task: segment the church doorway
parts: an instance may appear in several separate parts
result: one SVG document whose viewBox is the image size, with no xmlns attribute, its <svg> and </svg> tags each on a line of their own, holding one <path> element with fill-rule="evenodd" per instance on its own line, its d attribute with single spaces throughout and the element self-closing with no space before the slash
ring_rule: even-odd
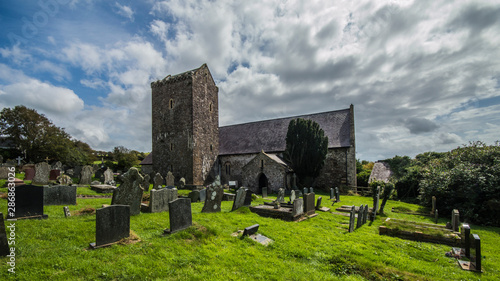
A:
<svg viewBox="0 0 500 281">
<path fill-rule="evenodd" d="M 259 191 L 258 189 L 259 194 L 262 194 L 262 188 L 264 187 L 268 187 L 268 179 L 264 173 L 261 173 L 258 180 L 259 180 Z"/>
</svg>

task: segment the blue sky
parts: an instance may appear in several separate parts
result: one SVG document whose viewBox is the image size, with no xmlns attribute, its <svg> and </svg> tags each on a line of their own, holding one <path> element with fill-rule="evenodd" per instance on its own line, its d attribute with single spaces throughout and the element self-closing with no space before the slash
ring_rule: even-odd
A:
<svg viewBox="0 0 500 281">
<path fill-rule="evenodd" d="M 118 145 L 145 152 L 151 151 L 151 82 L 207 64 L 219 88 L 220 126 L 224 125 L 343 109 L 354 103 L 355 110 L 357 158 L 369 160 L 378 160 L 400 155 L 414 156 L 425 151 L 446 151 L 475 140 L 492 144 L 500 138 L 500 1 L 285 1 L 207 1 L 203 0 L 155 1 L 42 0 L 38 1 L 0 1 L 0 108 L 23 104 L 42 113 L 77 139 L 87 142 L 96 150 L 109 150 Z"/>
</svg>

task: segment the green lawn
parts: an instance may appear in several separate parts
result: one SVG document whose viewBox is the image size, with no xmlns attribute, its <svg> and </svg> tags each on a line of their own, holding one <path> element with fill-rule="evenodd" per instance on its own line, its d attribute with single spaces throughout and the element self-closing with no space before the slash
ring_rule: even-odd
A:
<svg viewBox="0 0 500 281">
<path fill-rule="evenodd" d="M 471 226 L 472 232 L 481 236 L 483 259 L 483 274 L 461 271 L 454 259 L 446 257 L 444 253 L 450 250 L 450 246 L 409 241 L 391 237 L 378 235 L 378 228 L 387 217 L 431 223 L 433 218 L 390 212 L 392 206 L 415 211 L 421 210 L 419 206 L 393 201 L 387 201 L 386 215 L 378 216 L 374 224 L 368 223 L 353 233 L 347 233 L 349 217 L 319 212 L 318 216 L 302 222 L 287 222 L 276 219 L 264 218 L 252 213 L 246 207 L 231 213 L 232 202 L 222 202 L 222 212 L 210 214 L 201 213 L 202 203 L 192 203 L 194 225 L 188 229 L 169 236 L 162 236 L 163 229 L 169 228 L 169 213 L 142 214 L 131 217 L 131 230 L 142 240 L 136 244 L 118 245 L 96 250 L 88 250 L 88 244 L 95 241 L 95 215 L 75 216 L 65 219 L 62 206 L 45 206 L 45 213 L 49 215 L 48 220 L 21 220 L 16 222 L 16 275 L 8 273 L 7 258 L 0 258 L 0 280 L 214 280 L 498 280 L 500 276 L 500 228 Z M 259 233 L 273 239 L 274 243 L 266 247 L 247 239 L 232 238 L 231 233 L 257 223 L 260 224 Z M 77 199 L 78 205 L 69 207 L 72 213 L 84 208 L 100 208 L 102 204 L 110 204 L 111 198 L 97 199 Z M 341 196 L 342 202 L 334 205 L 372 205 L 371 198 L 355 196 Z M 0 203 L 0 209 L 4 214 L 7 210 L 7 201 L 2 199 Z M 323 205 L 330 207 L 327 195 L 323 194 Z M 441 218 L 439 224 L 445 224 L 450 218 Z M 263 203 L 262 198 L 251 203 L 255 205 Z"/>
</svg>

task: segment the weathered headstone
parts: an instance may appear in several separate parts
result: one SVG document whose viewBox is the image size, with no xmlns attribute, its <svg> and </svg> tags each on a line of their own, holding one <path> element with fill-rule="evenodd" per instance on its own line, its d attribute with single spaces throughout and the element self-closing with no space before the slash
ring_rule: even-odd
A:
<svg viewBox="0 0 500 281">
<path fill-rule="evenodd" d="M 184 189 L 186 184 L 186 181 L 184 177 L 182 177 L 179 181 L 179 187 L 180 189 Z"/>
<path fill-rule="evenodd" d="M 92 181 L 93 170 L 92 166 L 86 165 L 81 170 L 79 181 L 79 184 L 82 185 L 90 185 Z"/>
<path fill-rule="evenodd" d="M 63 165 L 62 164 L 60 161 L 58 161 L 54 163 L 51 168 L 53 170 L 62 170 Z"/>
<path fill-rule="evenodd" d="M 206 198 L 207 191 L 206 189 L 202 189 L 201 191 L 200 189 L 200 202 L 205 202 Z"/>
<path fill-rule="evenodd" d="M 44 205 L 76 205 L 77 190 L 77 186 L 44 186 Z"/>
<path fill-rule="evenodd" d="M 130 205 L 130 215 L 136 215 L 140 214 L 140 208 L 143 194 L 143 190 L 141 186 L 143 182 L 143 178 L 135 167 L 131 167 L 122 177 L 123 183 L 119 187 L 115 189 L 113 193 L 111 205 Z"/>
<path fill-rule="evenodd" d="M 340 193 L 338 187 L 335 187 L 336 201 L 336 202 L 340 202 Z"/>
<path fill-rule="evenodd" d="M 57 180 L 57 179 L 60 175 L 61 174 L 61 170 L 51 170 L 49 174 L 49 180 L 53 181 Z"/>
<path fill-rule="evenodd" d="M 366 223 L 368 218 L 368 214 L 369 210 L 368 211 L 368 206 L 369 205 L 365 204 L 363 218 L 363 224 L 365 224 Z"/>
<path fill-rule="evenodd" d="M 303 195 L 304 203 L 304 212 L 306 215 L 310 215 L 315 214 L 315 194 L 313 193 L 308 193 Z"/>
<path fill-rule="evenodd" d="M 252 198 L 253 191 L 252 193 L 252 191 L 247 189 L 245 196 L 245 198 L 243 206 L 251 206 Z"/>
<path fill-rule="evenodd" d="M 111 185 L 112 180 L 114 183 L 114 175 L 112 170 L 108 167 L 104 173 L 104 184 L 109 185 Z"/>
<path fill-rule="evenodd" d="M 349 227 L 349 233 L 352 233 L 354 231 L 355 215 L 356 211 L 355 210 L 355 206 L 353 205 L 350 212 Z"/>
<path fill-rule="evenodd" d="M 310 187 L 309 192 L 310 193 L 314 193 L 314 191 L 313 187 Z"/>
<path fill-rule="evenodd" d="M 290 203 L 294 204 L 293 203 L 297 197 L 296 196 L 295 190 L 291 190 L 290 197 L 289 196 L 290 200 Z"/>
<path fill-rule="evenodd" d="M 457 209 L 453 209 L 452 212 L 452 230 L 454 231 L 458 231 L 459 229 L 459 222 L 460 224 L 459 215 L 459 211 Z"/>
<path fill-rule="evenodd" d="M 302 198 L 298 198 L 294 200 L 293 204 L 292 213 L 292 217 L 295 217 L 303 214 L 304 212 L 304 203 L 303 205 L 304 200 Z"/>
<path fill-rule="evenodd" d="M 207 213 L 216 212 L 220 212 L 221 210 L 221 203 L 223 195 L 223 190 L 222 186 L 218 185 L 220 186 L 209 186 L 207 189 L 206 194 L 206 198 L 205 203 L 202 209 L 202 212 Z"/>
<path fill-rule="evenodd" d="M 8 179 L 9 175 L 10 172 L 9 167 L 0 167 L 0 179 Z"/>
<path fill-rule="evenodd" d="M 335 197 L 335 193 L 333 188 L 330 188 L 330 199 L 334 199 Z"/>
<path fill-rule="evenodd" d="M 470 247 L 470 256 L 468 261 L 458 260 L 460 267 L 464 270 L 479 272 L 482 272 L 481 255 L 481 244 L 480 237 L 476 234 L 471 234 L 470 237 Z"/>
<path fill-rule="evenodd" d="M 191 191 L 188 195 L 188 196 L 191 200 L 192 203 L 200 201 L 200 191 L 196 190 Z"/>
<path fill-rule="evenodd" d="M 143 188 L 144 192 L 148 192 L 149 191 L 150 183 L 150 178 L 149 174 L 147 174 L 143 177 L 143 181 L 141 187 Z"/>
<path fill-rule="evenodd" d="M 45 162 L 42 162 L 35 165 L 35 175 L 32 181 L 33 184 L 40 185 L 44 185 L 48 184 L 49 180 L 49 175 L 50 169 L 49 165 Z"/>
<path fill-rule="evenodd" d="M 73 181 L 71 177 L 67 175 L 63 174 L 56 179 L 57 180 L 55 181 L 61 185 L 68 186 L 73 184 Z"/>
<path fill-rule="evenodd" d="M 438 222 L 438 217 L 439 219 L 438 214 L 438 209 L 436 209 L 434 214 L 435 218 L 434 216 L 435 222 L 436 225 Z"/>
<path fill-rule="evenodd" d="M 247 189 L 242 187 L 236 191 L 236 195 L 235 199 L 233 203 L 232 210 L 230 211 L 234 211 L 236 210 L 243 206 L 244 206 L 245 201 L 247 192 Z"/>
<path fill-rule="evenodd" d="M 158 190 L 152 189 L 150 192 L 150 202 L 149 209 L 151 213 L 164 212 L 168 212 L 169 210 L 169 203 L 177 199 L 178 199 L 178 191 L 175 187 L 174 189 L 162 189 Z"/>
<path fill-rule="evenodd" d="M 284 195 L 285 197 L 285 192 L 283 188 L 280 188 L 278 192 L 277 198 L 276 200 L 281 203 L 284 203 L 285 202 Z"/>
<path fill-rule="evenodd" d="M 191 202 L 189 198 L 179 198 L 169 203 L 169 209 L 170 229 L 167 229 L 163 232 L 170 234 L 187 228 L 192 225 L 192 221 Z"/>
<path fill-rule="evenodd" d="M 130 236 L 130 206 L 126 205 L 114 205 L 96 210 L 96 242 L 89 245 L 93 248 L 97 248 L 109 245 L 119 241 Z"/>
<path fill-rule="evenodd" d="M 463 238 L 464 242 L 464 253 L 467 258 L 470 258 L 470 249 L 471 245 L 470 232 L 470 228 L 469 224 L 463 224 L 462 227 L 461 237 Z"/>
<path fill-rule="evenodd" d="M 321 206 L 322 202 L 322 198 L 323 197 L 319 196 L 316 203 L 316 208 L 318 211 Z"/>
<path fill-rule="evenodd" d="M 160 173 L 156 173 L 153 180 L 154 184 L 153 182 L 153 189 L 161 189 L 163 186 L 163 182 L 164 180 Z"/>
<path fill-rule="evenodd" d="M 303 190 L 303 194 L 305 194 L 309 193 L 308 190 L 308 188 L 304 187 Z"/>
<path fill-rule="evenodd" d="M 166 179 L 166 185 L 169 186 L 174 186 L 175 178 L 173 174 L 169 171 L 167 174 Z"/>
<path fill-rule="evenodd" d="M 267 187 L 263 187 L 262 190 L 262 198 L 267 198 L 268 194 L 268 189 Z"/>
<path fill-rule="evenodd" d="M 65 206 L 64 208 L 63 206 L 63 212 L 64 210 L 65 217 L 70 217 L 71 215 L 70 210 L 69 212 L 69 207 Z"/>
<path fill-rule="evenodd" d="M 0 257 L 2 256 L 6 256 L 10 254 L 10 248 L 8 244 L 7 234 L 6 229 L 6 227 L 4 223 L 4 218 L 3 213 L 0 212 Z"/>
<path fill-rule="evenodd" d="M 434 196 L 432 196 L 432 207 L 431 214 L 434 214 L 436 209 L 436 197 Z"/>
<path fill-rule="evenodd" d="M 16 203 L 14 212 L 8 212 L 8 219 L 32 217 L 33 218 L 47 218 L 48 216 L 43 214 L 44 200 L 44 186 L 23 185 L 16 188 L 14 192 L 15 199 L 15 203 Z"/>
<path fill-rule="evenodd" d="M 361 227 L 363 223 L 364 207 L 362 204 L 359 208 L 358 213 L 356 228 L 360 228 Z"/>
<path fill-rule="evenodd" d="M 28 181 L 32 181 L 35 175 L 35 169 L 30 168 L 25 170 L 25 178 L 24 180 Z"/>
</svg>

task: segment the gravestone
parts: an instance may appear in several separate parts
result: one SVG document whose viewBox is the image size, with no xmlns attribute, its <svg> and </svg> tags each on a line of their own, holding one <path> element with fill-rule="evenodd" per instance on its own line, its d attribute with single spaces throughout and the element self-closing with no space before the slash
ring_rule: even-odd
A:
<svg viewBox="0 0 500 281">
<path fill-rule="evenodd" d="M 330 188 L 330 199 L 334 199 L 335 197 L 335 193 L 333 188 Z"/>
<path fill-rule="evenodd" d="M 362 205 L 359 207 L 358 214 L 356 228 L 360 228 L 362 226 L 363 222 L 364 210 L 364 206 Z"/>
<path fill-rule="evenodd" d="M 49 180 L 49 175 L 50 169 L 49 165 L 45 162 L 42 162 L 35 165 L 35 175 L 32 181 L 33 184 L 40 185 L 44 185 L 48 184 Z"/>
<path fill-rule="evenodd" d="M 0 257 L 9 255 L 10 253 L 10 248 L 8 244 L 7 234 L 6 230 L 6 226 L 5 226 L 3 213 L 0 212 Z"/>
<path fill-rule="evenodd" d="M 63 165 L 62 164 L 60 161 L 58 161 L 54 163 L 51 168 L 53 170 L 62 170 Z"/>
<path fill-rule="evenodd" d="M 153 180 L 153 189 L 161 189 L 163 186 L 163 182 L 164 180 L 160 173 L 156 173 Z"/>
<path fill-rule="evenodd" d="M 82 166 L 75 166 L 73 170 L 73 174 L 72 175 L 70 174 L 71 176 L 76 178 L 80 178 L 82 170 Z"/>
<path fill-rule="evenodd" d="M 436 209 L 434 214 L 435 218 L 434 216 L 435 222 L 435 224 L 438 224 L 438 209 Z"/>
<path fill-rule="evenodd" d="M 374 199 L 374 206 L 372 210 L 371 221 L 374 221 L 376 217 L 377 212 L 379 204 L 380 188 L 380 186 L 377 186 L 376 193 Z"/>
<path fill-rule="evenodd" d="M 65 217 L 70 217 L 71 215 L 70 210 L 69 212 L 69 207 L 65 206 L 64 208 L 63 206 L 63 212 L 64 210 Z"/>
<path fill-rule="evenodd" d="M 432 196 L 432 207 L 431 214 L 434 214 L 436 209 L 436 197 L 434 196 Z"/>
<path fill-rule="evenodd" d="M 246 236 L 252 235 L 258 232 L 259 224 L 254 224 L 256 225 L 253 225 L 244 229 L 243 235 L 242 235 L 243 237 Z"/>
<path fill-rule="evenodd" d="M 233 203 L 232 210 L 230 211 L 234 211 L 240 208 L 240 207 L 244 206 L 245 201 L 248 190 L 245 188 L 241 187 L 236 191 L 236 195 L 235 199 Z"/>
<path fill-rule="evenodd" d="M 143 188 L 144 192 L 148 192 L 149 191 L 150 183 L 150 178 L 149 174 L 146 174 L 143 178 L 143 183 L 142 181 L 141 187 Z"/>
<path fill-rule="evenodd" d="M 319 196 L 316 203 L 316 210 L 319 210 L 321 206 L 322 202 L 322 198 L 323 197 Z"/>
<path fill-rule="evenodd" d="M 266 187 L 262 187 L 262 198 L 267 198 L 268 194 L 268 188 Z"/>
<path fill-rule="evenodd" d="M 353 205 L 350 212 L 349 227 L 349 233 L 352 233 L 354 231 L 355 215 L 356 211 L 355 210 L 355 206 Z"/>
<path fill-rule="evenodd" d="M 112 170 L 108 167 L 104 173 L 104 184 L 108 185 L 112 185 L 111 182 L 114 182 L 114 175 Z"/>
<path fill-rule="evenodd" d="M 94 174 L 95 178 L 99 179 L 99 181 L 103 181 L 101 182 L 105 183 L 104 172 L 104 170 L 102 169 L 98 169 Z"/>
<path fill-rule="evenodd" d="M 369 210 L 368 211 L 368 206 L 369 205 L 365 204 L 363 218 L 363 224 L 365 224 L 366 223 L 368 218 L 368 214 Z"/>
<path fill-rule="evenodd" d="M 460 267 L 464 270 L 479 272 L 482 272 L 481 255 L 481 248 L 480 237 L 476 234 L 471 234 L 470 237 L 470 256 L 468 261 L 458 260 Z"/>
<path fill-rule="evenodd" d="M 156 190 L 152 189 L 150 193 L 150 197 L 149 210 L 152 213 L 164 212 L 168 212 L 169 210 L 169 203 L 177 199 L 178 197 L 178 191 L 175 187 L 174 189 L 164 189 Z"/>
<path fill-rule="evenodd" d="M 86 165 L 81 170 L 79 181 L 79 184 L 82 185 L 90 185 L 92 181 L 93 170 L 92 166 Z"/>
<path fill-rule="evenodd" d="M 73 184 L 73 181 L 71 177 L 67 175 L 63 174 L 56 179 L 57 180 L 55 181 L 61 185 L 68 186 Z"/>
<path fill-rule="evenodd" d="M 44 186 L 44 205 L 76 205 L 77 190 L 77 186 L 58 186 Z"/>
<path fill-rule="evenodd" d="M 184 177 L 182 177 L 179 181 L 179 187 L 180 189 L 184 189 L 186 184 L 186 181 Z"/>
<path fill-rule="evenodd" d="M 464 255 L 468 258 L 470 258 L 470 249 L 471 245 L 470 232 L 470 228 L 469 224 L 463 224 L 462 227 L 461 235 L 464 240 Z"/>
<path fill-rule="evenodd" d="M 453 209 L 452 212 L 452 230 L 454 231 L 458 231 L 459 229 L 459 211 L 457 209 Z"/>
<path fill-rule="evenodd" d="M 315 214 L 315 194 L 313 193 L 308 193 L 303 195 L 304 203 L 304 213 L 307 215 L 311 215 Z"/>
<path fill-rule="evenodd" d="M 295 217 L 304 214 L 304 203 L 303 205 L 304 200 L 302 198 L 298 198 L 294 200 L 293 204 L 292 213 L 292 217 Z"/>
<path fill-rule="evenodd" d="M 188 195 L 188 196 L 191 200 L 192 203 L 200 201 L 200 191 L 196 190 L 191 191 Z"/>
<path fill-rule="evenodd" d="M 251 206 L 252 198 L 253 191 L 252 193 L 252 191 L 247 189 L 245 196 L 245 198 L 243 206 Z"/>
<path fill-rule="evenodd" d="M 91 248 L 97 248 L 109 245 L 117 242 L 124 238 L 130 237 L 130 206 L 126 205 L 113 205 L 96 210 L 96 243 L 90 243 Z"/>
<path fill-rule="evenodd" d="M 305 186 L 303 189 L 303 194 L 307 194 L 308 192 L 308 190 Z"/>
<path fill-rule="evenodd" d="M 75 177 L 74 169 L 68 169 L 64 172 L 71 177 Z"/>
<path fill-rule="evenodd" d="M 202 209 L 202 212 L 206 213 L 219 212 L 221 211 L 221 203 L 223 195 L 223 190 L 222 186 L 218 185 L 220 186 L 209 186 L 206 190 L 206 198 L 205 203 Z"/>
<path fill-rule="evenodd" d="M 57 180 L 57 179 L 60 175 L 61 174 L 61 170 L 51 170 L 49 176 L 49 180 L 53 181 Z"/>
<path fill-rule="evenodd" d="M 192 221 L 191 202 L 189 198 L 179 198 L 169 203 L 169 209 L 170 229 L 165 229 L 164 233 L 169 234 L 188 228 L 192 225 Z"/>
<path fill-rule="evenodd" d="M 23 180 L 28 181 L 32 181 L 35 175 L 35 169 L 29 168 L 25 170 L 25 179 Z"/>
<path fill-rule="evenodd" d="M 336 198 L 336 202 L 340 202 L 340 193 L 338 187 L 335 187 Z"/>
<path fill-rule="evenodd" d="M 313 187 L 310 187 L 309 192 L 310 193 L 314 193 L 314 191 Z"/>
<path fill-rule="evenodd" d="M 140 214 L 140 208 L 143 194 L 143 190 L 141 186 L 143 182 L 143 178 L 140 174 L 137 168 L 132 167 L 122 176 L 123 183 L 113 191 L 113 193 L 111 205 L 130 205 L 130 215 L 136 215 Z"/>
<path fill-rule="evenodd" d="M 8 219 L 21 218 L 47 218 L 47 215 L 43 214 L 44 200 L 44 186 L 24 185 L 15 188 L 15 212 L 8 212 Z"/>
<path fill-rule="evenodd" d="M 201 191 L 200 189 L 200 195 L 199 199 L 200 197 L 200 202 L 205 202 L 206 198 L 207 191 L 206 189 L 202 189 Z"/>
<path fill-rule="evenodd" d="M 169 171 L 167 174 L 166 179 L 166 185 L 169 186 L 174 186 L 175 177 L 173 176 L 172 172 Z"/>
<path fill-rule="evenodd" d="M 291 190 L 290 197 L 289 197 L 291 205 L 292 203 L 293 205 L 294 200 L 295 202 L 296 196 L 295 190 Z"/>
<path fill-rule="evenodd" d="M 275 200 L 281 203 L 284 203 L 285 202 L 284 195 L 285 197 L 285 192 L 283 188 L 280 188 L 278 192 L 277 199 Z"/>
</svg>

